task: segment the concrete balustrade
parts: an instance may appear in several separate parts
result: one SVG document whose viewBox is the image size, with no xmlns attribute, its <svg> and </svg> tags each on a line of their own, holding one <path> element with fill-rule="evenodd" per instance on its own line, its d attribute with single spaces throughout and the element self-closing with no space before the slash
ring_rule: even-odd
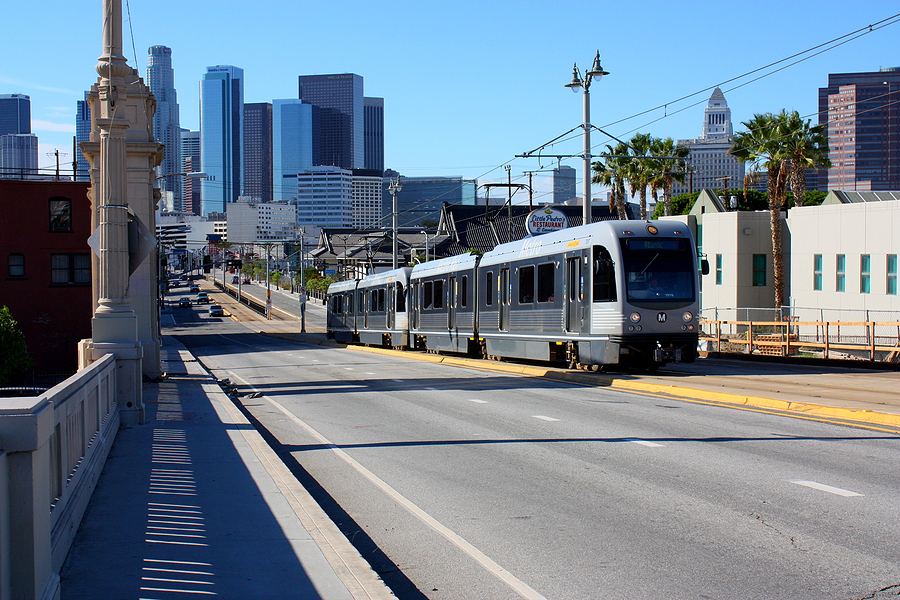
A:
<svg viewBox="0 0 900 600">
<path fill-rule="evenodd" d="M 52 600 L 59 597 L 59 573 L 71 545 L 120 424 L 120 417 L 116 397 L 116 360 L 112 354 L 108 354 L 40 396 L 19 398 L 0 398 L 0 598 Z"/>
</svg>

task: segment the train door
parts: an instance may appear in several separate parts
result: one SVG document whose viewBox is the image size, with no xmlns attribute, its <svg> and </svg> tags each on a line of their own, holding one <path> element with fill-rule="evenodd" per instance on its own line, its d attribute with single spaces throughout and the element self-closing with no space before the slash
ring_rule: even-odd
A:
<svg viewBox="0 0 900 600">
<path fill-rule="evenodd" d="M 509 330 L 510 289 L 509 274 L 509 268 L 501 268 L 499 282 L 499 330 L 504 331 Z"/>
<path fill-rule="evenodd" d="M 395 300 L 396 288 L 397 283 L 389 283 L 386 296 L 386 304 L 385 308 L 386 314 L 386 327 L 389 331 L 394 329 L 395 323 L 395 310 L 396 304 Z"/>
<path fill-rule="evenodd" d="M 565 330 L 571 332 L 580 331 L 582 327 L 582 319 L 581 321 L 583 299 L 582 294 L 582 278 L 581 257 L 577 255 L 575 256 L 567 257 L 566 261 Z"/>
<path fill-rule="evenodd" d="M 419 280 L 408 286 L 409 293 L 410 321 L 410 328 L 417 330 L 419 327 L 419 315 L 421 307 L 419 302 L 420 286 Z"/>
<path fill-rule="evenodd" d="M 363 328 L 368 330 L 369 326 L 369 322 L 370 304 L 369 299 L 370 295 L 369 290 L 362 291 L 362 302 L 360 308 L 363 313 Z"/>
<path fill-rule="evenodd" d="M 456 276 L 451 276 L 449 280 L 449 291 L 448 314 L 448 329 L 452 331 L 456 326 L 456 313 L 458 301 L 457 279 Z"/>
</svg>

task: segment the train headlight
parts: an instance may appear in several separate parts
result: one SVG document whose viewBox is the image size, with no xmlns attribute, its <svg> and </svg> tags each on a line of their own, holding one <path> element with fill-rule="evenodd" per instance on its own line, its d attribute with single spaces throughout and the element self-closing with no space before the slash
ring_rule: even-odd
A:
<svg viewBox="0 0 900 600">
<path fill-rule="evenodd" d="M 636 323 L 640 322 L 641 318 L 641 317 L 640 313 L 636 312 L 632 312 L 634 313 L 631 313 L 630 318 L 631 322 Z"/>
<path fill-rule="evenodd" d="M 691 312 L 687 311 L 683 313 L 682 317 L 684 322 L 689 322 L 693 320 L 693 315 Z"/>
</svg>

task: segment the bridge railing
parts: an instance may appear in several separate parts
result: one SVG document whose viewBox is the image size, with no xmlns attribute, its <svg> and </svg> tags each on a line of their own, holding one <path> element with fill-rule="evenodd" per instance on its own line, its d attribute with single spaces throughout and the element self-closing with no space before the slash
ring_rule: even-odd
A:
<svg viewBox="0 0 900 600">
<path fill-rule="evenodd" d="M 69 550 L 119 427 L 120 420 L 116 398 L 116 360 L 110 353 L 39 396 L 8 398 L 0 398 L 0 598 L 38 599 L 59 597 L 59 572 Z"/>
<path fill-rule="evenodd" d="M 874 362 L 900 362 L 900 321 L 879 322 L 875 321 L 800 321 L 795 317 L 787 316 L 780 320 L 701 320 L 701 350 L 782 356 L 801 356 L 866 360 Z"/>
</svg>

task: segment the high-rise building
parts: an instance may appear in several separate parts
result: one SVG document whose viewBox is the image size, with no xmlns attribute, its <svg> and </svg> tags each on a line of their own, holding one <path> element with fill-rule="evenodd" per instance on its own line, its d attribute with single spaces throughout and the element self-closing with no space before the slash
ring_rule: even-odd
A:
<svg viewBox="0 0 900 600">
<path fill-rule="evenodd" d="M 562 165 L 552 170 L 553 204 L 563 204 L 576 200 L 576 170 L 570 166 Z"/>
<path fill-rule="evenodd" d="M 76 106 L 76 142 L 77 150 L 76 181 L 90 181 L 90 165 L 80 148 L 80 143 L 90 141 L 90 136 L 92 128 L 90 103 L 87 100 L 88 92 L 85 92 L 85 100 L 78 100 Z"/>
<path fill-rule="evenodd" d="M 313 165 L 313 126 L 312 122 L 313 106 L 298 99 L 275 99 L 272 105 L 272 165 L 272 188 L 275 201 L 289 201 L 297 195 L 297 174 Z"/>
<path fill-rule="evenodd" d="M 160 44 L 149 48 L 146 82 L 156 101 L 156 111 L 153 118 L 153 134 L 156 140 L 165 146 L 164 156 L 160 165 L 156 167 L 157 176 L 156 187 L 165 192 L 170 192 L 173 196 L 173 207 L 176 212 L 184 211 L 183 176 L 171 176 L 183 172 L 182 154 L 180 149 L 181 133 L 179 110 L 174 82 L 174 71 L 172 67 L 171 49 Z"/>
<path fill-rule="evenodd" d="M 248 196 L 262 202 L 271 202 L 273 198 L 272 180 L 273 138 L 272 134 L 273 108 L 272 103 L 248 103 L 244 105 L 244 176 L 243 195 Z"/>
<path fill-rule="evenodd" d="M 314 107 L 313 114 L 314 135 L 313 150 L 313 164 L 320 166 L 332 166 L 344 169 L 364 168 L 366 163 L 365 158 L 365 139 L 363 78 L 357 74 L 310 75 L 299 77 L 299 98 Z"/>
<path fill-rule="evenodd" d="M 30 96 L 22 94 L 0 94 L 0 136 L 10 134 L 26 134 L 31 133 L 31 125 Z"/>
<path fill-rule="evenodd" d="M 386 171 L 383 183 L 383 216 L 392 215 L 392 194 L 388 189 L 391 179 L 398 180 L 402 187 L 397 194 L 398 212 L 398 226 L 405 227 L 422 226 L 422 221 L 428 219 L 437 222 L 444 202 L 453 205 L 476 205 L 476 181 L 459 177 L 409 177 L 401 176 L 393 171 Z"/>
<path fill-rule="evenodd" d="M 731 147 L 733 132 L 730 109 L 720 88 L 716 87 L 712 94 L 704 111 L 704 121 L 700 137 L 693 140 L 679 140 L 676 145 L 688 147 L 691 151 L 687 159 L 688 173 L 684 184 L 674 183 L 673 188 L 673 195 L 708 188 L 712 189 L 723 188 L 742 188 L 745 171 L 744 163 L 738 161 L 727 152 Z"/>
<path fill-rule="evenodd" d="M 827 87 L 819 89 L 819 123 L 828 123 L 829 155 L 832 165 L 830 169 L 820 172 L 820 189 L 848 191 L 887 191 L 900 189 L 900 66 L 872 72 L 829 74 Z"/>
<path fill-rule="evenodd" d="M 37 137 L 31 133 L 30 97 L 23 94 L 5 94 L 0 96 L 0 161 L 0 177 L 11 178 L 22 178 L 29 175 L 36 175 L 38 168 L 38 152 Z"/>
<path fill-rule="evenodd" d="M 227 204 L 236 201 L 243 191 L 243 144 L 244 80 L 243 69 L 228 65 L 222 65 L 207 68 L 200 85 L 200 123 L 201 171 L 207 173 L 207 178 L 201 182 L 201 211 L 204 216 L 212 212 L 225 213 Z"/>
<path fill-rule="evenodd" d="M 353 178 L 352 171 L 328 166 L 314 166 L 298 173 L 296 200 L 298 228 L 308 224 L 320 227 L 348 227 L 352 225 L 352 192 Z"/>
<path fill-rule="evenodd" d="M 384 98 L 364 97 L 364 126 L 365 148 L 365 169 L 384 171 Z"/>
<path fill-rule="evenodd" d="M 9 134 L 0 136 L 0 177 L 5 178 L 23 179 L 36 176 L 38 172 L 38 137 L 28 132 L 27 134 Z"/>
<path fill-rule="evenodd" d="M 181 166 L 182 171 L 186 173 L 201 172 L 200 132 L 182 129 L 180 133 L 182 161 Z M 201 184 L 199 180 L 186 176 L 184 180 L 184 212 L 201 215 Z"/>
<path fill-rule="evenodd" d="M 352 226 L 356 228 L 369 228 L 385 226 L 382 220 L 382 202 L 383 170 L 355 169 L 352 173 L 352 185 L 351 189 L 352 205 Z"/>
</svg>

